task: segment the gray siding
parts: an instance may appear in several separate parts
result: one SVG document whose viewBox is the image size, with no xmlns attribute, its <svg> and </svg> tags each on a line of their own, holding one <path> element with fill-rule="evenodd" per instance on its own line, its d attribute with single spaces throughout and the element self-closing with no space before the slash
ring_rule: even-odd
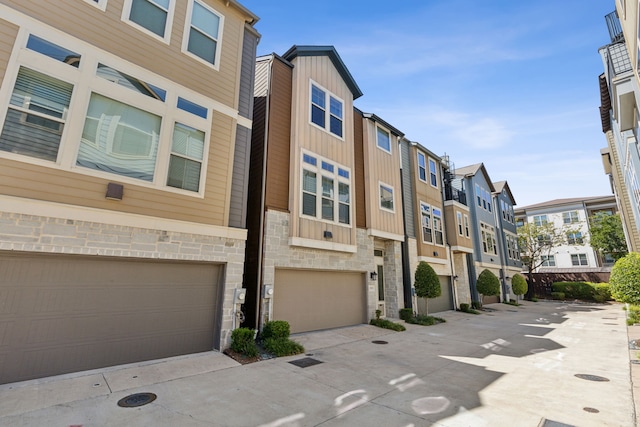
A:
<svg viewBox="0 0 640 427">
<path fill-rule="evenodd" d="M 243 42 L 242 58 L 240 76 L 239 99 L 238 109 L 241 116 L 248 118 L 252 118 L 253 114 L 253 91 L 255 68 L 255 61 L 257 44 L 258 40 L 254 30 L 249 29 L 245 29 Z"/>
<path fill-rule="evenodd" d="M 400 145 L 402 164 L 401 176 L 403 189 L 403 199 L 404 203 L 403 210 L 405 218 L 405 223 L 407 236 L 411 238 L 416 238 L 415 223 L 415 215 L 416 203 L 414 195 L 415 193 L 413 186 L 413 172 L 411 166 L 411 148 L 408 141 L 402 139 Z"/>
<path fill-rule="evenodd" d="M 485 254 L 483 251 L 480 222 L 483 222 L 494 227 L 496 242 L 500 239 L 499 233 L 494 216 L 494 211 L 495 207 L 492 200 L 491 212 L 483 208 L 478 206 L 475 194 L 475 187 L 476 183 L 489 192 L 491 187 L 484 177 L 483 173 L 479 173 L 469 179 L 467 190 L 467 195 L 471 197 L 469 205 L 472 214 L 473 224 L 475 228 L 474 233 L 474 254 L 477 261 L 499 265 L 500 263 L 498 254 Z"/>
<path fill-rule="evenodd" d="M 239 228 L 246 228 L 246 224 L 249 166 L 251 146 L 251 130 L 239 125 L 237 127 L 232 182 L 230 203 L 229 226 Z"/>
</svg>

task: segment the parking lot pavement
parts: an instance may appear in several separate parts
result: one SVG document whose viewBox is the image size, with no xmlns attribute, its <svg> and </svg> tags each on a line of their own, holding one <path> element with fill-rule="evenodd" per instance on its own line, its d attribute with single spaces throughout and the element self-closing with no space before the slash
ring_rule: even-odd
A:
<svg viewBox="0 0 640 427">
<path fill-rule="evenodd" d="M 0 386 L 0 426 L 270 426 L 437 426 L 442 427 L 465 426 L 636 426 L 632 391 L 629 342 L 624 312 L 619 304 L 599 305 L 526 302 L 522 307 L 494 303 L 479 315 L 456 312 L 437 313 L 448 322 L 430 327 L 407 325 L 406 332 L 396 332 L 365 325 L 292 335 L 306 348 L 306 354 L 241 365 L 216 352 L 37 381 Z M 118 400 L 137 392 L 153 392 L 158 398 L 147 405 L 133 408 L 118 407 Z"/>
</svg>

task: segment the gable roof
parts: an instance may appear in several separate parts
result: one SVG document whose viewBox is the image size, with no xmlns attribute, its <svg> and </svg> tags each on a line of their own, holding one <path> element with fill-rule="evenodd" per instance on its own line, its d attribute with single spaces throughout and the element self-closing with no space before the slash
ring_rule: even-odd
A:
<svg viewBox="0 0 640 427">
<path fill-rule="evenodd" d="M 505 190 L 513 205 L 516 205 L 516 203 L 507 181 L 500 181 L 493 183 L 496 193 L 500 193 L 504 190 Z"/>
<path fill-rule="evenodd" d="M 300 46 L 294 45 L 286 52 L 282 56 L 285 60 L 292 61 L 295 57 L 314 56 L 326 56 L 330 59 L 340 75 L 349 88 L 353 95 L 354 100 L 363 95 L 355 80 L 338 54 L 334 46 L 314 46 L 306 45 Z"/>
<path fill-rule="evenodd" d="M 528 210 L 541 208 L 575 204 L 577 203 L 588 202 L 592 201 L 614 199 L 615 201 L 615 196 L 612 195 L 608 196 L 598 196 L 586 197 L 570 198 L 556 199 L 522 207 L 518 210 Z"/>
<path fill-rule="evenodd" d="M 496 191 L 494 186 L 483 163 L 479 163 L 463 167 L 457 168 L 455 170 L 455 176 L 459 176 L 468 177 L 474 176 L 478 174 L 478 172 L 482 172 L 483 175 L 490 188 L 491 193 Z"/>
<path fill-rule="evenodd" d="M 380 124 L 390 131 L 393 134 L 399 137 L 403 137 L 404 133 L 393 126 L 375 114 L 371 113 L 366 113 L 362 112 L 363 117 L 367 119 L 369 119 Z"/>
</svg>

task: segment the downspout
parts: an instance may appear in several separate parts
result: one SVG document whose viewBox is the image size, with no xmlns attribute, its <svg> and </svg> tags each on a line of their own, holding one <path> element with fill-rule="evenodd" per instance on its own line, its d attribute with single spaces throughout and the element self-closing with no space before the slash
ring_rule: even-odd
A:
<svg viewBox="0 0 640 427">
<path fill-rule="evenodd" d="M 262 330 L 263 322 L 263 304 L 262 299 L 263 295 L 263 277 L 264 241 L 264 228 L 266 213 L 265 201 L 266 197 L 266 183 L 267 161 L 268 136 L 269 132 L 269 117 L 270 101 L 272 78 L 272 72 L 273 58 L 269 62 L 267 95 L 265 102 L 265 117 L 262 166 L 262 176 L 260 202 L 260 208 L 261 212 L 260 216 L 259 235 L 258 249 L 259 253 L 257 269 L 258 268 L 256 304 L 256 318 L 255 324 L 258 330 Z"/>
<path fill-rule="evenodd" d="M 399 138 L 398 141 L 399 148 L 400 168 L 401 201 L 403 209 L 403 226 L 404 240 L 401 245 L 402 249 L 403 286 L 403 290 L 404 308 L 413 308 L 413 299 L 411 281 L 411 276 L 408 243 L 408 237 L 405 212 L 406 207 L 404 197 L 404 189 L 403 168 L 401 138 Z"/>
</svg>

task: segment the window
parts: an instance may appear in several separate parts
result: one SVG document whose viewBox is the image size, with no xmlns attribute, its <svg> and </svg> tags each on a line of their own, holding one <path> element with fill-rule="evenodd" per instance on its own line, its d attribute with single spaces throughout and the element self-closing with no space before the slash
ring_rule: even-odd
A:
<svg viewBox="0 0 640 427">
<path fill-rule="evenodd" d="M 67 119 L 67 114 L 74 85 L 24 67 L 20 67 L 13 91 L 0 138 L 0 150 L 55 162 L 58 156 L 59 147 Z"/>
<path fill-rule="evenodd" d="M 431 210 L 429 205 L 424 203 L 420 202 L 421 220 L 422 230 L 422 234 L 423 242 L 429 243 L 433 243 L 432 225 L 431 218 Z"/>
<path fill-rule="evenodd" d="M 418 167 L 418 171 L 419 179 L 422 181 L 426 182 L 426 158 L 424 154 L 420 152 L 417 153 Z"/>
<path fill-rule="evenodd" d="M 517 242 L 517 237 L 514 235 L 505 233 L 505 235 L 507 246 L 508 258 L 514 260 L 518 260 L 519 258 L 519 254 Z"/>
<path fill-rule="evenodd" d="M 147 33 L 162 40 L 166 43 L 169 43 L 173 10 L 175 5 L 173 0 L 125 0 L 122 19 L 126 22 L 128 22 Z"/>
<path fill-rule="evenodd" d="M 548 222 L 547 215 L 537 215 L 533 217 L 533 221 L 536 226 L 542 226 L 547 224 Z"/>
<path fill-rule="evenodd" d="M 386 184 L 381 183 L 379 184 L 380 192 L 380 208 L 387 210 L 393 211 L 394 209 L 393 187 Z"/>
<path fill-rule="evenodd" d="M 487 207 L 487 199 L 486 190 L 483 189 L 485 188 L 481 188 L 482 202 L 483 207 L 486 211 Z"/>
<path fill-rule="evenodd" d="M 159 77 L 124 61 L 106 64 L 101 61 L 102 52 L 92 46 L 86 46 L 85 51 L 76 53 L 64 48 L 64 40 L 56 40 L 61 46 L 30 34 L 24 48 L 37 52 L 42 55 L 22 55 L 17 71 L 10 103 L 5 113 L 1 113 L 0 155 L 24 162 L 45 161 L 44 165 L 80 173 L 112 179 L 114 174 L 125 182 L 162 189 L 202 195 L 210 137 L 211 115 L 206 105 L 213 102 Z M 78 67 L 78 63 L 86 59 L 97 66 Z M 53 64 L 68 63 L 68 71 Z M 85 92 L 76 93 L 81 82 Z M 45 74 L 30 67 L 49 70 Z M 127 74 L 119 70 L 120 66 L 128 69 Z M 75 46 L 82 46 L 81 41 L 76 41 Z M 135 77 L 145 75 L 145 80 Z M 74 126 L 67 126 L 71 120 Z"/>
<path fill-rule="evenodd" d="M 516 221 L 516 227 L 519 227 L 517 228 L 524 226 L 524 219 L 522 218 L 518 218 Z"/>
<path fill-rule="evenodd" d="M 391 153 L 391 147 L 390 136 L 389 132 L 386 131 L 379 127 L 377 127 L 377 147 L 388 153 Z"/>
<path fill-rule="evenodd" d="M 555 256 L 553 255 L 542 255 L 541 258 L 542 263 L 541 266 L 548 267 L 552 267 L 556 266 L 555 260 Z"/>
<path fill-rule="evenodd" d="M 190 17 L 185 24 L 182 51 L 193 55 L 198 59 L 211 66 L 218 67 L 220 51 L 219 47 L 220 36 L 224 18 L 212 8 L 198 0 L 192 0 L 189 4 L 188 16 Z"/>
<path fill-rule="evenodd" d="M 500 200 L 500 207 L 502 215 L 503 220 L 508 220 L 508 214 L 507 207 L 504 201 L 502 200 Z"/>
<path fill-rule="evenodd" d="M 341 138 L 343 135 L 343 102 L 338 98 L 328 92 L 319 86 L 311 83 L 311 122 L 329 132 Z M 329 103 L 329 110 L 325 107 Z M 327 129 L 327 123 L 330 123 Z"/>
<path fill-rule="evenodd" d="M 482 207 L 482 195 L 480 186 L 477 183 L 475 186 L 475 193 L 477 201 L 478 207 Z"/>
<path fill-rule="evenodd" d="M 465 236 L 465 237 L 469 238 L 470 236 L 470 232 L 469 219 L 468 215 L 465 214 L 464 217 Z"/>
<path fill-rule="evenodd" d="M 571 257 L 572 266 L 584 266 L 588 265 L 588 263 L 586 254 L 572 254 Z"/>
<path fill-rule="evenodd" d="M 100 9 L 104 11 L 106 7 L 107 0 L 84 0 L 88 3 L 92 4 Z"/>
<path fill-rule="evenodd" d="M 497 254 L 497 247 L 496 243 L 494 227 L 484 223 L 481 223 L 481 232 L 483 247 L 483 252 L 489 254 Z"/>
<path fill-rule="evenodd" d="M 456 212 L 456 219 L 458 231 L 458 233 L 461 237 L 463 234 L 463 228 L 462 213 L 460 212 Z"/>
<path fill-rule="evenodd" d="M 578 212 L 576 211 L 573 211 L 569 212 L 563 212 L 563 223 L 566 224 L 577 223 L 579 220 Z"/>
<path fill-rule="evenodd" d="M 570 232 L 572 233 L 567 233 L 567 240 L 568 244 L 572 245 L 579 244 L 583 244 L 584 240 L 581 232 Z"/>
<path fill-rule="evenodd" d="M 433 159 L 429 159 L 429 165 L 430 181 L 431 185 L 437 188 L 438 187 L 437 182 L 437 178 L 436 163 Z"/>
<path fill-rule="evenodd" d="M 308 153 L 302 153 L 302 215 L 309 216 L 322 220 L 346 225 L 350 224 L 350 183 L 349 178 L 350 174 L 348 170 L 318 156 Z"/>
<path fill-rule="evenodd" d="M 439 245 L 444 245 L 443 239 L 442 220 L 442 214 L 440 209 L 432 208 L 433 217 L 433 221 L 434 225 L 433 227 L 435 238 L 435 243 Z"/>
</svg>

